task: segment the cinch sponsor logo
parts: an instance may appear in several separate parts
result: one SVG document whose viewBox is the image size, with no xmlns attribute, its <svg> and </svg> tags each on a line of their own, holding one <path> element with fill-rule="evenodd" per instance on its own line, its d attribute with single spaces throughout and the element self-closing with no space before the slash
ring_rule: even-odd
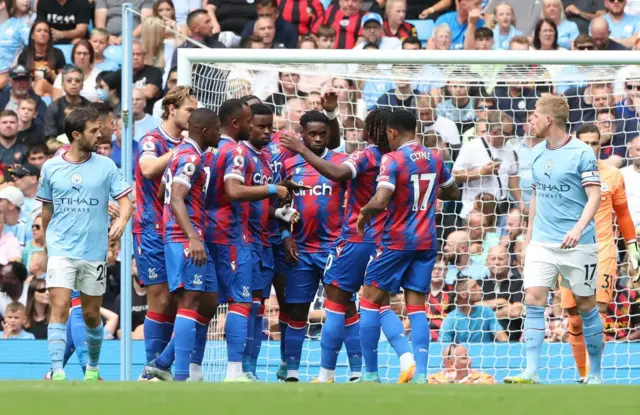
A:
<svg viewBox="0 0 640 415">
<path fill-rule="evenodd" d="M 267 176 L 261 172 L 257 172 L 252 175 L 252 183 L 255 185 L 264 185 L 273 183 L 273 178 L 269 176 Z"/>
<path fill-rule="evenodd" d="M 304 189 L 294 190 L 293 192 L 295 196 L 332 196 L 332 188 L 329 184 L 323 183 L 322 185 L 318 185 L 314 186 L 310 189 Z M 300 182 L 298 183 L 302 185 L 304 183 Z"/>
<path fill-rule="evenodd" d="M 270 164 L 271 169 L 274 174 L 276 174 L 281 170 L 283 165 L 282 162 L 278 161 L 272 161 Z"/>
</svg>

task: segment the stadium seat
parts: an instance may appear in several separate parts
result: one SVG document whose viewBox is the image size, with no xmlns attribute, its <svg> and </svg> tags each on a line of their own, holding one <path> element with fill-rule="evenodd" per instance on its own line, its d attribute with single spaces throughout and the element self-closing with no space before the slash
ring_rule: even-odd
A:
<svg viewBox="0 0 640 415">
<path fill-rule="evenodd" d="M 114 45 L 108 46 L 104 53 L 105 58 L 109 59 L 116 62 L 118 65 L 122 66 L 122 56 L 123 50 L 122 46 Z"/>
<path fill-rule="evenodd" d="M 407 22 L 412 24 L 416 27 L 417 33 L 419 39 L 423 44 L 423 46 L 426 46 L 426 43 L 430 38 L 436 23 L 432 20 L 407 20 Z"/>
<path fill-rule="evenodd" d="M 65 59 L 65 60 L 68 65 L 72 64 L 72 53 L 73 45 L 71 44 L 62 44 L 53 46 L 63 52 Z"/>
</svg>

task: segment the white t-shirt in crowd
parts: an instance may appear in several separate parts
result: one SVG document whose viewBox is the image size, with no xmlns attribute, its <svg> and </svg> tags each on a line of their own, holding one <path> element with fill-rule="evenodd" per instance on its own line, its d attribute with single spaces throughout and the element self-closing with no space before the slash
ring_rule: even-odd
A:
<svg viewBox="0 0 640 415">
<path fill-rule="evenodd" d="M 636 170 L 632 164 L 621 169 L 620 170 L 624 180 L 627 196 L 627 202 L 631 216 L 633 220 L 635 227 L 640 227 L 640 172 Z"/>
<path fill-rule="evenodd" d="M 96 83 L 96 79 L 101 70 L 95 67 L 94 67 L 88 77 L 86 77 L 83 83 L 83 87 L 80 93 L 80 95 L 86 99 L 91 102 L 96 102 L 98 99 L 97 94 Z M 58 74 L 54 82 L 53 87 L 61 90 L 64 96 L 65 95 L 64 90 L 62 87 L 62 74 Z"/>
<path fill-rule="evenodd" d="M 5 315 L 6 311 L 8 305 L 14 301 L 4 292 L 0 292 L 0 315 Z M 27 302 L 28 288 L 28 284 L 25 283 L 23 286 L 23 290 L 18 301 L 26 307 Z"/>
<path fill-rule="evenodd" d="M 503 160 L 497 175 L 488 175 L 466 182 L 462 191 L 462 202 L 463 204 L 460 216 L 465 217 L 472 210 L 474 201 L 477 195 L 484 193 L 488 193 L 493 195 L 499 200 L 508 197 L 508 178 L 518 174 L 518 164 L 513 150 L 504 148 L 495 148 L 487 140 L 487 144 L 494 160 Z M 491 161 L 491 159 L 484 146 L 481 138 L 476 138 L 463 145 L 455 162 L 452 170 L 471 170 L 480 168 Z M 499 177 L 501 186 L 499 184 L 498 177 Z"/>
<path fill-rule="evenodd" d="M 444 142 L 450 145 L 456 146 L 461 144 L 461 141 L 459 131 L 455 123 L 447 118 L 440 116 L 438 116 L 433 124 L 424 126 L 423 133 L 431 131 L 437 132 L 442 138 Z"/>
</svg>

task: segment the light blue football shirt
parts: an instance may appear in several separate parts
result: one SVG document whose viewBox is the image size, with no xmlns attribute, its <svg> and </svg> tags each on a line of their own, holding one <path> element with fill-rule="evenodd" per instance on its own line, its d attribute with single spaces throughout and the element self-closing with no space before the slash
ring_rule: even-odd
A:
<svg viewBox="0 0 640 415">
<path fill-rule="evenodd" d="M 618 22 L 613 21 L 610 14 L 608 13 L 602 17 L 607 21 L 609 26 L 611 39 L 627 39 L 632 37 L 632 36 L 640 31 L 640 17 L 631 15 L 625 13 L 622 19 Z"/>
<path fill-rule="evenodd" d="M 132 191 L 111 159 L 92 153 L 88 159 L 81 163 L 75 163 L 66 159 L 64 154 L 49 160 L 43 165 L 36 198 L 40 201 L 53 204 L 53 215 L 46 232 L 46 243 L 49 256 L 60 256 L 72 259 L 98 261 L 106 261 L 108 245 L 108 227 L 109 223 L 108 208 L 109 198 L 119 199 Z"/>
<path fill-rule="evenodd" d="M 564 144 L 554 149 L 547 148 L 546 140 L 534 147 L 532 170 L 533 174 L 533 188 L 535 192 L 535 207 L 536 211 L 533 226 L 532 240 L 543 243 L 556 244 L 561 244 L 565 236 L 575 225 L 579 219 L 587 202 L 586 186 L 593 185 L 600 186 L 600 179 L 595 154 L 591 148 L 577 139 L 569 137 Z M 593 219 L 583 231 L 579 244 L 592 244 L 596 242 L 595 233 L 595 223 Z"/>
</svg>

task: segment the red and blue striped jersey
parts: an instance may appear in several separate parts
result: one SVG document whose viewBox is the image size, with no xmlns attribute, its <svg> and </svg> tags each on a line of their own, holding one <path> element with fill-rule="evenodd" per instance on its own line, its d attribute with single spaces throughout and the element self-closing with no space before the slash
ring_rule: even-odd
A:
<svg viewBox="0 0 640 415">
<path fill-rule="evenodd" d="M 396 151 L 388 153 L 382 156 L 378 186 L 387 188 L 393 191 L 393 195 L 387 209 L 387 215 L 384 226 L 382 241 L 390 250 L 428 250 L 437 248 L 435 217 L 435 209 L 438 190 L 440 186 L 447 186 L 454 182 L 454 178 L 439 156 L 412 140 L 404 144 Z"/>
<path fill-rule="evenodd" d="M 273 183 L 278 183 L 286 178 L 284 171 L 284 161 L 297 155 L 296 154 L 280 145 L 280 136 L 283 134 L 284 130 L 280 130 L 272 135 L 270 144 L 265 147 L 270 163 L 271 171 L 273 175 Z M 278 220 L 273 217 L 270 222 L 271 239 L 272 243 L 280 243 L 281 236 Z M 279 207 L 280 201 L 275 198 L 272 202 L 275 208 Z"/>
<path fill-rule="evenodd" d="M 248 213 L 248 203 L 233 203 L 227 200 L 224 190 L 224 181 L 228 179 L 235 179 L 244 184 L 246 175 L 248 149 L 228 136 L 222 135 L 216 152 L 205 152 L 205 166 L 211 166 L 211 177 L 207 194 L 205 207 L 207 216 L 207 224 L 205 234 L 205 242 L 228 245 L 247 241 Z"/>
<path fill-rule="evenodd" d="M 318 172 L 299 155 L 285 161 L 285 172 L 287 176 L 291 175 L 293 180 L 297 183 L 312 187 L 309 189 L 302 189 L 293 191 L 293 207 L 297 209 L 301 215 L 300 222 L 294 226 L 293 236 L 297 243 L 299 251 L 311 253 L 328 251 L 330 246 L 339 235 L 344 213 L 343 203 L 347 184 L 335 182 L 323 176 Z M 326 160 L 335 164 L 343 163 L 348 156 L 326 149 L 321 157 Z"/>
<path fill-rule="evenodd" d="M 370 201 L 374 194 L 379 173 L 382 154 L 378 147 L 374 145 L 370 145 L 364 150 L 354 153 L 343 163 L 351 169 L 352 175 L 352 180 L 348 182 L 344 220 L 342 228 L 342 238 L 350 242 L 379 243 L 381 239 L 383 227 L 386 215 L 384 212 L 374 217 L 371 223 L 365 226 L 364 236 L 358 235 L 356 225 L 360 210 L 364 206 Z"/>
<path fill-rule="evenodd" d="M 177 222 L 170 204 L 171 190 L 173 183 L 178 183 L 190 190 L 184 201 L 192 225 L 202 240 L 204 239 L 205 218 L 204 207 L 206 193 L 210 176 L 210 166 L 204 166 L 203 153 L 198 144 L 186 137 L 177 148 L 175 153 L 172 157 L 162 179 L 166 186 L 163 213 L 163 219 L 165 224 L 164 237 L 164 242 L 188 242 L 189 239 Z"/>
<path fill-rule="evenodd" d="M 172 137 L 159 126 L 151 131 L 139 141 L 135 170 L 136 208 L 133 219 L 133 234 L 140 234 L 147 231 L 152 231 L 162 235 L 164 230 L 163 215 L 163 204 L 162 197 L 158 195 L 162 179 L 161 175 L 152 179 L 146 179 L 142 174 L 140 166 L 141 161 L 145 159 L 157 158 L 163 155 L 172 149 L 180 143 L 180 138 Z"/>
<path fill-rule="evenodd" d="M 270 197 L 252 202 L 247 202 L 249 206 L 248 241 L 262 244 L 264 246 L 270 246 L 269 233 L 269 210 L 271 202 Z M 255 148 L 247 141 L 240 143 L 247 148 L 248 154 L 246 176 L 246 184 L 252 186 L 259 186 L 273 183 L 273 176 L 269 162 L 269 156 L 265 148 L 259 149 Z"/>
</svg>

